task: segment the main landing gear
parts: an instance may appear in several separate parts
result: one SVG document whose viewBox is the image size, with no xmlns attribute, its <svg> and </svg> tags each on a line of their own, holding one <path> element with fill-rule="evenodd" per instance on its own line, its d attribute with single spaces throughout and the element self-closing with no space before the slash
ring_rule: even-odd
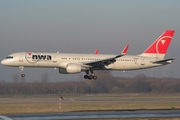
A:
<svg viewBox="0 0 180 120">
<path fill-rule="evenodd" d="M 89 79 L 89 80 L 93 79 L 96 80 L 97 78 L 96 74 L 95 76 L 92 70 L 91 69 L 84 72 L 86 72 L 86 75 L 84 75 L 84 79 Z M 89 75 L 89 70 L 91 73 L 91 75 Z"/>
<path fill-rule="evenodd" d="M 20 68 L 21 76 L 21 77 L 25 77 L 24 71 L 24 67 L 22 66 L 18 67 Z"/>
</svg>

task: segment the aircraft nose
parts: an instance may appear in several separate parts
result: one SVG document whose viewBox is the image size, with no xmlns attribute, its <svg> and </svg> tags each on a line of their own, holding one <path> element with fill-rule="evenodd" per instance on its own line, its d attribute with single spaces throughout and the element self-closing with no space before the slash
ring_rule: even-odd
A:
<svg viewBox="0 0 180 120">
<path fill-rule="evenodd" d="M 5 65 L 5 60 L 2 60 L 1 63 L 3 65 Z"/>
</svg>

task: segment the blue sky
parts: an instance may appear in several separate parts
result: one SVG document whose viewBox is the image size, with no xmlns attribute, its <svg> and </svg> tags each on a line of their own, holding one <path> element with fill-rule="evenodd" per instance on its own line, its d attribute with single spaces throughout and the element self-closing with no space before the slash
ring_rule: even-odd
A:
<svg viewBox="0 0 180 120">
<path fill-rule="evenodd" d="M 174 37 L 166 56 L 167 58 L 172 57 L 180 58 L 179 38 L 180 26 L 180 17 L 179 13 L 180 9 L 180 1 L 176 0 L 171 1 L 165 0 L 150 1 L 146 0 L 123 0 L 125 1 L 117 0 L 91 0 L 87 1 L 83 0 L 38 0 L 15 0 L 17 1 L 9 0 L 0 0 L 0 58 L 1 60 L 11 53 L 25 51 L 54 52 L 58 51 L 62 52 L 79 53 L 93 53 L 95 49 L 99 49 L 99 52 L 105 54 L 119 54 L 127 43 L 130 45 L 128 53 L 134 55 L 142 53 L 153 41 L 167 29 L 172 29 L 176 30 Z M 176 60 L 173 64 L 166 66 L 144 70 L 125 72 L 112 72 L 113 76 L 132 77 L 138 74 L 144 74 L 153 77 L 176 77 L 180 78 L 179 70 L 180 70 L 179 60 Z M 25 68 L 26 80 L 28 82 L 41 79 L 41 74 L 48 71 L 49 77 L 52 81 L 57 81 L 61 79 L 73 80 L 78 79 L 80 75 L 60 75 L 57 70 L 42 68 Z M 20 73 L 18 68 L 7 67 L 0 65 L 0 80 L 12 81 L 12 75 L 15 73 Z M 84 73 L 81 73 L 83 77 Z"/>
</svg>

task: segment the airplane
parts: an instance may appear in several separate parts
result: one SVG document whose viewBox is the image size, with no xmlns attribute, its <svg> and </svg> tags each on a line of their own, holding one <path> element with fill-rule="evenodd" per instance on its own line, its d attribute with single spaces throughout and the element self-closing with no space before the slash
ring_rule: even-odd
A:
<svg viewBox="0 0 180 120">
<path fill-rule="evenodd" d="M 173 63 L 174 58 L 164 59 L 166 53 L 175 31 L 173 30 L 166 30 L 163 34 L 152 43 L 142 54 L 136 55 L 127 55 L 123 54 L 123 52 L 120 54 L 115 55 L 109 54 L 86 54 L 64 53 L 53 53 L 31 52 L 21 52 L 15 53 L 8 55 L 5 59 L 1 61 L 1 64 L 6 65 L 4 66 L 18 67 L 20 68 L 21 76 L 23 77 L 25 76 L 24 71 L 24 67 L 40 67 L 53 68 L 57 68 L 59 69 L 59 73 L 64 74 L 74 74 L 79 73 L 84 71 L 87 74 L 83 76 L 85 77 L 83 78 L 91 80 L 92 79 L 96 80 L 98 78 L 97 77 L 94 73 L 95 70 L 111 70 L 120 71 L 137 70 L 144 69 L 161 66 Z M 124 51 L 127 52 L 128 46 L 127 46 Z"/>
</svg>

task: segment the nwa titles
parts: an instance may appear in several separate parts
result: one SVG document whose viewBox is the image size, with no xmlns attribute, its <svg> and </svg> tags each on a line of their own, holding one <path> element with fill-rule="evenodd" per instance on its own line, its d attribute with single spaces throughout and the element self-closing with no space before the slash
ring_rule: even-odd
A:
<svg viewBox="0 0 180 120">
<path fill-rule="evenodd" d="M 52 56 L 51 55 L 41 54 L 33 52 L 27 52 L 25 55 L 26 60 L 30 63 L 33 64 L 34 64 L 39 61 L 47 61 L 48 62 L 52 60 Z"/>
</svg>

